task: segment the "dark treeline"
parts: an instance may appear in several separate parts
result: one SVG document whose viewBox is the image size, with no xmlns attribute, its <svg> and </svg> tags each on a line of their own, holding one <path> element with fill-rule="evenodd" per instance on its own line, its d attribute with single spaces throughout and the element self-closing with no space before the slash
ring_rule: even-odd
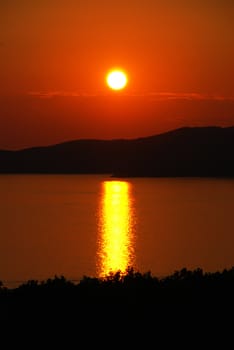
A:
<svg viewBox="0 0 234 350">
<path fill-rule="evenodd" d="M 228 307 L 229 309 L 234 307 L 234 267 L 228 270 L 226 269 L 221 272 L 204 272 L 199 268 L 192 271 L 185 268 L 172 274 L 162 278 L 152 276 L 151 272 L 141 273 L 130 267 L 124 275 L 119 272 L 111 273 L 104 278 L 89 277 L 85 276 L 77 283 L 68 280 L 63 276 L 55 276 L 44 281 L 30 280 L 22 284 L 15 288 L 7 288 L 1 282 L 0 295 L 1 314 L 6 318 L 16 312 L 30 313 L 41 312 L 56 312 L 68 314 L 73 309 L 79 309 L 79 312 L 93 311 L 98 312 L 106 310 L 134 318 L 137 314 L 144 315 L 154 310 L 168 312 L 173 309 L 175 311 L 184 311 L 188 308 L 194 312 L 202 307 L 210 311 L 214 308 L 219 309 Z"/>
<path fill-rule="evenodd" d="M 1 319 L 8 328 L 23 326 L 24 329 L 39 332 L 40 337 L 45 330 L 51 335 L 52 329 L 72 337 L 77 336 L 82 337 L 86 330 L 90 336 L 86 339 L 87 345 L 96 331 L 99 335 L 96 343 L 102 343 L 101 337 L 110 336 L 116 338 L 116 342 L 120 340 L 122 335 L 133 345 L 137 345 L 140 338 L 167 342 L 173 334 L 177 336 L 173 341 L 177 345 L 185 341 L 186 336 L 194 337 L 194 341 L 205 337 L 213 341 L 217 335 L 221 336 L 233 326 L 234 304 L 234 268 L 220 272 L 204 272 L 199 268 L 192 271 L 185 268 L 161 279 L 153 275 L 149 272 L 141 273 L 130 267 L 124 275 L 119 272 L 110 274 L 104 278 L 89 277 L 85 276 L 77 283 L 68 280 L 63 276 L 58 276 L 44 281 L 30 280 L 14 288 L 8 288 L 1 284 L 0 293 L 0 301 Z M 55 340 L 59 343 L 58 333 Z"/>
</svg>

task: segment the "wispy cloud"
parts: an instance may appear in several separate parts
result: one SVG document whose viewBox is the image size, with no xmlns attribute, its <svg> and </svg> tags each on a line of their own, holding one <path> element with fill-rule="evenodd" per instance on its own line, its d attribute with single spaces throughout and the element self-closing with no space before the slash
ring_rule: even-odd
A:
<svg viewBox="0 0 234 350">
<path fill-rule="evenodd" d="M 224 96 L 220 95 L 204 94 L 192 92 L 184 92 L 180 93 L 170 92 L 160 92 L 158 93 L 152 93 L 148 94 L 153 98 L 151 99 L 160 100 L 208 100 L 225 101 L 229 100 L 233 101 L 234 100 L 234 96 Z"/>
<path fill-rule="evenodd" d="M 29 94 L 27 95 L 34 96 L 40 98 L 44 98 L 63 97 L 88 97 L 97 96 L 97 94 L 91 93 L 93 94 L 89 93 L 74 92 L 64 91 L 31 91 L 27 93 Z"/>
<path fill-rule="evenodd" d="M 207 94 L 203 94 L 195 92 L 183 92 L 179 93 L 175 92 L 148 92 L 144 93 L 144 92 L 140 93 L 136 92 L 128 92 L 126 93 L 121 93 L 121 96 L 130 97 L 148 97 L 151 101 L 170 100 L 184 100 L 199 101 L 203 100 L 206 101 L 210 100 L 217 101 L 234 101 L 234 96 L 230 96 Z M 40 98 L 68 97 L 77 97 L 81 98 L 96 97 L 100 96 L 101 97 L 113 95 L 113 94 L 106 92 L 95 92 L 63 91 L 29 91 L 28 95 Z"/>
</svg>

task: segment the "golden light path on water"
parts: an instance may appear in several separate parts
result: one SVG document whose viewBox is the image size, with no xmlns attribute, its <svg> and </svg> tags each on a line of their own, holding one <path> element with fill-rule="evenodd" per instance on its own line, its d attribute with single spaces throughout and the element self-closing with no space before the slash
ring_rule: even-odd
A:
<svg viewBox="0 0 234 350">
<path fill-rule="evenodd" d="M 99 277 L 104 277 L 110 273 L 120 271 L 124 273 L 129 266 L 134 267 L 135 255 L 134 246 L 135 240 L 134 223 L 135 219 L 131 189 L 130 183 L 123 181 L 103 181 L 102 186 L 99 211 L 99 232 L 97 260 L 97 272 Z"/>
</svg>

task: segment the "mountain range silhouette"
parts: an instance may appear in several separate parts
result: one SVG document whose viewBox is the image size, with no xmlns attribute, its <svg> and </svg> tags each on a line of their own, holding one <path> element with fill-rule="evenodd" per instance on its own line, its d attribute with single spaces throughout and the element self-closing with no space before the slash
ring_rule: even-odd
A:
<svg viewBox="0 0 234 350">
<path fill-rule="evenodd" d="M 147 137 L 132 139 L 115 139 L 111 140 L 83 139 L 66 142 L 49 146 L 28 148 L 14 151 L 0 150 L 0 173 L 28 173 L 51 174 L 107 174 L 118 177 L 234 177 L 234 127 L 184 127 L 160 134 Z"/>
</svg>

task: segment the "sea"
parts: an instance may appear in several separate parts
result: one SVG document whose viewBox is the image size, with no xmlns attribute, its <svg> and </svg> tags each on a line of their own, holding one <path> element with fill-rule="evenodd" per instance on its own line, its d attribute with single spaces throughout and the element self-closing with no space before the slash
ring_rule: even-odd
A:
<svg viewBox="0 0 234 350">
<path fill-rule="evenodd" d="M 130 268 L 143 273 L 149 272 L 153 275 L 161 278 L 184 268 L 192 270 L 199 268 L 207 272 L 221 271 L 234 267 L 234 179 L 197 178 L 113 178 L 109 174 L 91 175 L 10 175 L 0 175 L 0 280 L 6 287 L 14 287 L 30 280 L 45 281 L 50 278 L 63 276 L 77 284 L 83 277 L 104 277 L 110 273 L 123 272 Z"/>
</svg>

